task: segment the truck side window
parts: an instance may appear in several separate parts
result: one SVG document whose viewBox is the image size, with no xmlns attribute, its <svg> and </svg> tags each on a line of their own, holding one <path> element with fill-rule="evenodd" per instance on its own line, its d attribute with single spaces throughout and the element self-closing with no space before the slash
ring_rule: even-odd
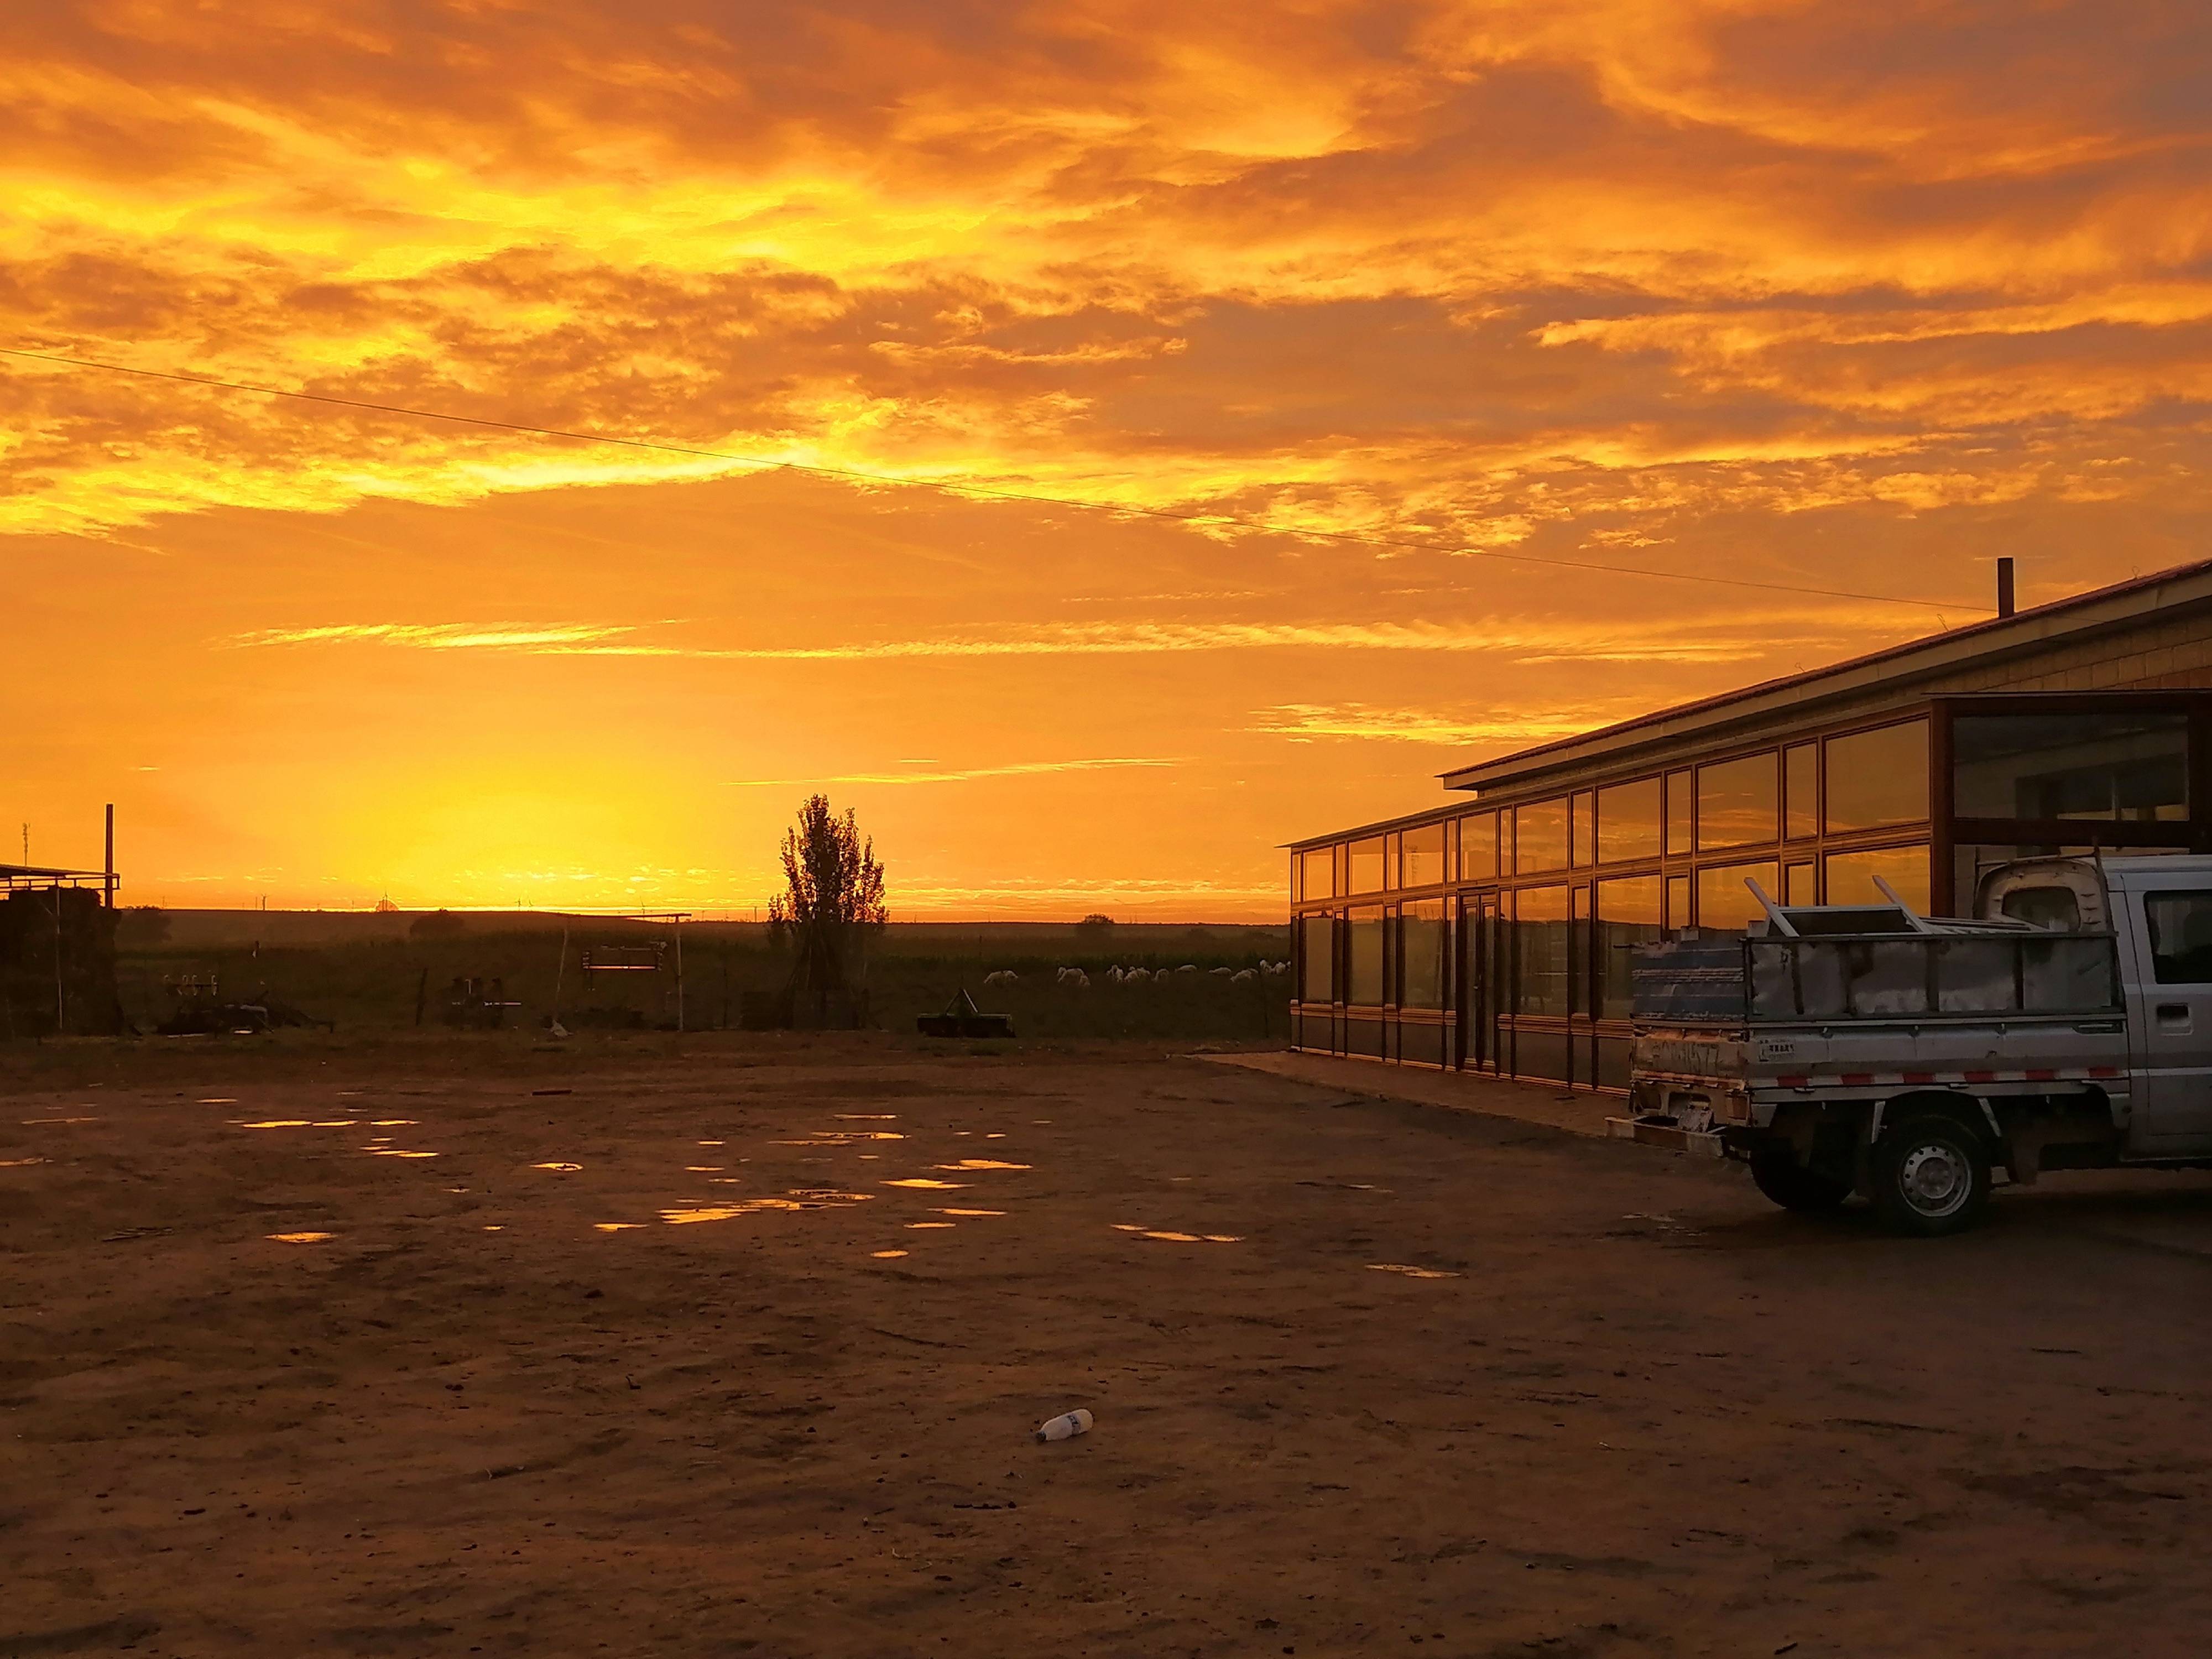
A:
<svg viewBox="0 0 2212 1659">
<path fill-rule="evenodd" d="M 2003 916 L 2049 930 L 2073 932 L 2081 929 L 2080 908 L 2077 896 L 2070 889 L 2062 886 L 2019 888 L 2006 895 L 2001 905 Z"/>
<path fill-rule="evenodd" d="M 2212 984 L 2212 890 L 2147 894 L 2144 903 L 2156 981 L 2162 984 Z"/>
</svg>

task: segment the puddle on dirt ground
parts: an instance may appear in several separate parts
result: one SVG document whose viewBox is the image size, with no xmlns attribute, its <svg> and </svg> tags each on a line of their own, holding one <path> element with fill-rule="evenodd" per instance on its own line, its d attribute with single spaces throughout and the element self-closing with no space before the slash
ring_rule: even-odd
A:
<svg viewBox="0 0 2212 1659">
<path fill-rule="evenodd" d="M 579 1164 L 556 1161 L 536 1164 L 532 1168 L 556 1172 L 568 1173 L 580 1172 L 582 1166 Z"/>
<path fill-rule="evenodd" d="M 416 1127 L 418 1121 L 415 1120 L 371 1120 L 371 1127 Z"/>
<path fill-rule="evenodd" d="M 888 1249 L 871 1252 L 871 1259 L 880 1260 L 890 1260 L 905 1257 L 908 1255 L 908 1251 L 902 1249 Z"/>
<path fill-rule="evenodd" d="M 601 1223 L 593 1224 L 596 1231 L 605 1233 L 611 1233 L 630 1230 L 642 1230 L 646 1224 L 623 1223 Z"/>
<path fill-rule="evenodd" d="M 266 1236 L 270 1241 L 297 1244 L 314 1243 L 330 1240 L 334 1235 L 323 1231 L 298 1231 L 273 1234 Z"/>
<path fill-rule="evenodd" d="M 939 1210 L 939 1213 L 949 1216 L 963 1218 L 1003 1217 L 1006 1212 L 998 1210 L 946 1207 Z"/>
<path fill-rule="evenodd" d="M 946 1171 L 978 1171 L 993 1170 L 1019 1171 L 1029 1170 L 1033 1167 L 1029 1164 L 987 1159 L 969 1158 L 933 1167 Z"/>
<path fill-rule="evenodd" d="M 482 1226 L 480 1230 L 486 1232 L 497 1232 L 504 1230 L 502 1224 L 486 1224 Z"/>
<path fill-rule="evenodd" d="M 205 1097 L 198 1100 L 196 1103 L 204 1104 L 228 1104 L 238 1103 L 237 1097 Z"/>
<path fill-rule="evenodd" d="M 956 1224 L 950 1222 L 929 1222 L 926 1221 L 907 1224 L 908 1230 L 953 1230 Z"/>
<path fill-rule="evenodd" d="M 1132 1224 L 1112 1224 L 1114 1230 L 1134 1235 L 1149 1240 L 1187 1243 L 1226 1243 L 1244 1242 L 1244 1236 L 1220 1235 L 1197 1235 L 1176 1231 L 1149 1229 Z"/>
<path fill-rule="evenodd" d="M 723 1166 L 685 1166 L 685 1172 L 716 1174 L 720 1173 Z"/>
<path fill-rule="evenodd" d="M 702 1146 L 720 1147 L 726 1144 L 722 1140 L 698 1140 L 694 1144 Z"/>
<path fill-rule="evenodd" d="M 1395 1273 L 1416 1279 L 1456 1279 L 1462 1276 L 1459 1272 L 1429 1268 L 1409 1264 L 1392 1263 L 1368 1264 L 1369 1270 Z"/>
<path fill-rule="evenodd" d="M 0 1160 L 0 1169 L 19 1168 L 44 1164 L 48 1160 L 42 1157 L 31 1157 L 19 1159 Z"/>
<path fill-rule="evenodd" d="M 825 1188 L 792 1188 L 788 1196 L 744 1199 L 720 1205 L 664 1208 L 659 1214 L 664 1224 L 685 1224 L 726 1220 L 749 1214 L 849 1207 L 859 1203 L 872 1201 L 872 1194 Z"/>
<path fill-rule="evenodd" d="M 434 1158 L 441 1155 L 435 1152 L 401 1149 L 393 1147 L 371 1146 L 359 1149 L 372 1155 L 410 1159 Z"/>
<path fill-rule="evenodd" d="M 80 1124 L 100 1121 L 95 1115 L 53 1117 L 20 1121 L 24 1127 Z"/>
<path fill-rule="evenodd" d="M 906 1138 L 902 1133 L 884 1131 L 848 1131 L 830 1130 L 809 1137 L 771 1140 L 769 1144 L 790 1146 L 837 1146 L 870 1141 L 901 1140 Z"/>
<path fill-rule="evenodd" d="M 897 1115 L 885 1114 L 880 1115 L 851 1114 L 840 1113 L 832 1115 L 839 1121 L 882 1121 L 885 1122 L 897 1121 Z"/>
<path fill-rule="evenodd" d="M 939 1190 L 959 1190 L 964 1188 L 965 1183 L 951 1183 L 927 1178 L 915 1177 L 887 1180 L 881 1184 L 890 1187 L 912 1189 Z"/>
</svg>

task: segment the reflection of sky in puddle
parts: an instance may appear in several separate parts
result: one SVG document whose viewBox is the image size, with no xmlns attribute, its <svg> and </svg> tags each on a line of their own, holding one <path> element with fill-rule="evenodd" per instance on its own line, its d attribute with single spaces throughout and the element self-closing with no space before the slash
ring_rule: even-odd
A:
<svg viewBox="0 0 2212 1659">
<path fill-rule="evenodd" d="M 843 1121 L 881 1121 L 885 1122 L 896 1121 L 897 1115 L 892 1114 L 874 1115 L 839 1113 L 832 1115 L 836 1120 Z"/>
<path fill-rule="evenodd" d="M 297 1231 L 280 1233 L 267 1236 L 271 1241 L 298 1244 L 312 1243 L 327 1241 L 332 1237 L 331 1233 L 321 1231 Z"/>
<path fill-rule="evenodd" d="M 24 1127 L 54 1125 L 68 1125 L 86 1123 L 99 1121 L 95 1115 L 50 1117 L 20 1121 Z"/>
<path fill-rule="evenodd" d="M 1114 1230 L 1134 1235 L 1149 1240 L 1184 1243 L 1226 1243 L 1243 1242 L 1243 1236 L 1224 1235 L 1197 1235 L 1176 1231 L 1148 1229 L 1139 1225 L 1129 1224 L 1112 1224 Z"/>
<path fill-rule="evenodd" d="M 963 1189 L 966 1183 L 951 1183 L 931 1179 L 916 1177 L 888 1180 L 881 1183 L 887 1186 L 910 1189 L 954 1190 Z"/>
<path fill-rule="evenodd" d="M 929 1222 L 926 1221 L 907 1224 L 908 1230 L 952 1230 L 956 1224 L 950 1222 Z"/>
<path fill-rule="evenodd" d="M 719 1173 L 723 1166 L 685 1166 L 685 1171 L 692 1173 Z"/>
<path fill-rule="evenodd" d="M 417 1121 L 414 1120 L 372 1120 L 371 1127 L 415 1127 Z"/>
<path fill-rule="evenodd" d="M 698 1140 L 695 1144 L 702 1146 L 710 1146 L 718 1147 L 726 1144 L 723 1140 Z"/>
<path fill-rule="evenodd" d="M 205 1097 L 197 1102 L 201 1104 L 225 1104 L 238 1103 L 236 1097 Z"/>
<path fill-rule="evenodd" d="M 577 1164 L 556 1161 L 536 1164 L 530 1167 L 556 1172 L 580 1172 L 582 1166 Z"/>
<path fill-rule="evenodd" d="M 1427 1268 L 1408 1264 L 1391 1263 L 1368 1264 L 1370 1271 L 1391 1273 L 1420 1279 L 1438 1279 L 1457 1278 L 1462 1276 L 1457 1272 Z"/>
<path fill-rule="evenodd" d="M 410 1150 L 385 1146 L 371 1146 L 359 1149 L 372 1155 L 410 1159 L 423 1159 L 437 1158 L 440 1154 L 434 1152 Z"/>
<path fill-rule="evenodd" d="M 665 1208 L 659 1212 L 661 1220 L 666 1224 L 690 1224 L 726 1220 L 750 1214 L 846 1207 L 872 1200 L 872 1194 L 823 1188 L 793 1188 L 788 1196 L 741 1199 L 718 1205 Z"/>
<path fill-rule="evenodd" d="M 998 1217 L 1005 1215 L 1006 1212 L 997 1210 L 983 1209 L 945 1207 L 939 1210 L 939 1213 L 950 1216 L 965 1218 Z"/>
<path fill-rule="evenodd" d="M 934 1166 L 940 1170 L 951 1171 L 1011 1170 L 1029 1170 L 1032 1166 L 1027 1164 L 985 1159 L 961 1159 L 956 1163 Z"/>
<path fill-rule="evenodd" d="M 594 1231 L 605 1233 L 610 1233 L 629 1230 L 641 1230 L 646 1224 L 623 1223 L 602 1223 L 594 1224 Z"/>
<path fill-rule="evenodd" d="M 836 1146 L 868 1141 L 902 1140 L 906 1137 L 901 1133 L 883 1131 L 853 1131 L 829 1130 L 811 1137 L 774 1139 L 770 1145 L 791 1146 Z"/>
<path fill-rule="evenodd" d="M 890 1260 L 905 1257 L 909 1253 L 902 1249 L 887 1249 L 871 1252 L 871 1258 L 878 1260 Z"/>
<path fill-rule="evenodd" d="M 481 1231 L 488 1232 L 494 1232 L 503 1231 L 503 1226 L 500 1224 L 485 1224 L 481 1227 Z"/>
<path fill-rule="evenodd" d="M 0 1160 L 0 1169 L 9 1168 L 18 1168 L 43 1164 L 47 1161 L 42 1157 L 32 1157 L 18 1159 Z"/>
</svg>

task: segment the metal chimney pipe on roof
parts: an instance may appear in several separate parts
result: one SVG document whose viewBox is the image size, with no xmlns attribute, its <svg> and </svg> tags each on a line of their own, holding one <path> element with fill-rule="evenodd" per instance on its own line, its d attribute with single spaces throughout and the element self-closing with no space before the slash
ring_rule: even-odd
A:
<svg viewBox="0 0 2212 1659">
<path fill-rule="evenodd" d="M 2015 612 L 2014 560 L 2008 556 L 1996 558 L 1996 582 L 1997 615 L 2000 618 L 2011 617 Z"/>
</svg>

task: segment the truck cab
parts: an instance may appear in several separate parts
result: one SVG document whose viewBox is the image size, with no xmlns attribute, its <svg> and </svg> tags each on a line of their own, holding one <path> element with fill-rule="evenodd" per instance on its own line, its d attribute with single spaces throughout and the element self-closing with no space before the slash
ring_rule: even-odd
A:
<svg viewBox="0 0 2212 1659">
<path fill-rule="evenodd" d="M 1679 935 L 1637 951 L 1635 1054 L 1629 1118 L 1615 1121 L 1616 1133 L 1708 1148 L 1747 1163 L 1761 1191 L 1789 1209 L 1826 1209 L 1863 1194 L 1909 1232 L 1937 1235 L 1972 1224 L 2001 1170 L 2016 1184 L 2033 1184 L 2045 1170 L 2094 1167 L 2212 1167 L 2212 858 L 2160 856 L 2118 860 L 2051 857 L 2003 865 L 1982 878 L 1970 918 L 1922 918 L 1899 900 L 1876 907 L 1782 907 L 1753 888 L 1767 915 L 1743 936 Z"/>
</svg>

